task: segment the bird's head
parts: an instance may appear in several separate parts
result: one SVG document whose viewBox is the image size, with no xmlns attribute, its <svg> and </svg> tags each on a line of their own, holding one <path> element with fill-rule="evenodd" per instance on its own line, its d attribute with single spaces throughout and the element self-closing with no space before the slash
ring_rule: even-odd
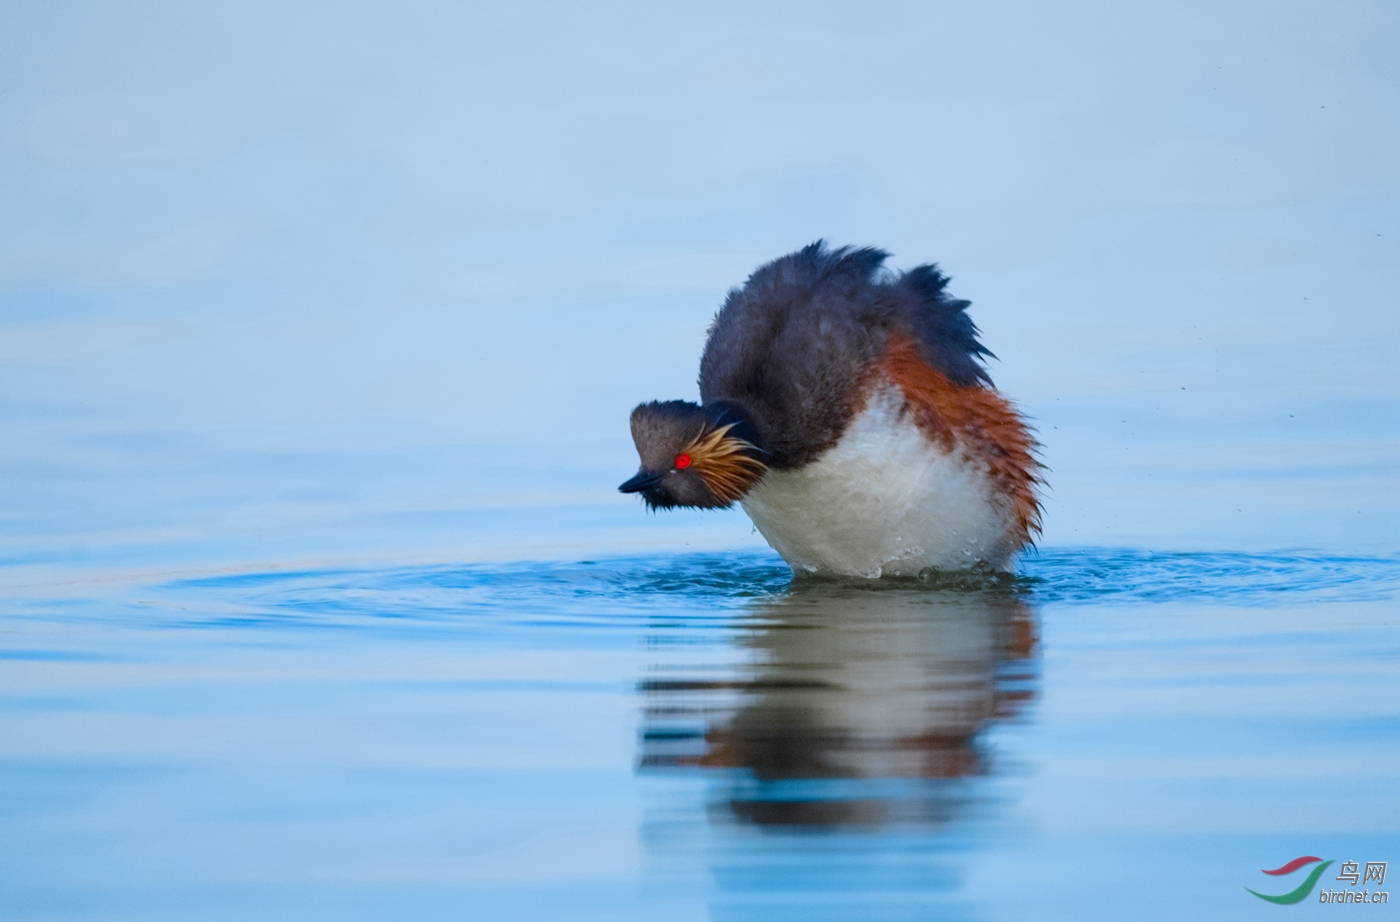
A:
<svg viewBox="0 0 1400 922">
<path fill-rule="evenodd" d="M 641 493 L 648 506 L 654 509 L 683 506 L 701 508 L 724 508 L 741 498 L 767 472 L 766 453 L 759 445 L 753 429 L 737 406 L 723 402 L 701 406 L 687 401 L 647 402 L 636 407 L 631 416 L 631 430 L 641 461 L 640 471 L 618 488 L 623 493 Z"/>
</svg>

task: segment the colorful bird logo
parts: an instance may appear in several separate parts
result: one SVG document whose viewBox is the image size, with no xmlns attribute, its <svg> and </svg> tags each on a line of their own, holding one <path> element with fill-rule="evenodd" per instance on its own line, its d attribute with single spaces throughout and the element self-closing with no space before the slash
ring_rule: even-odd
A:
<svg viewBox="0 0 1400 922">
<path fill-rule="evenodd" d="M 1264 900 L 1278 904 L 1292 904 L 1300 902 L 1310 894 L 1324 871 L 1333 861 L 1327 860 L 1313 869 L 1297 888 L 1287 893 L 1279 895 L 1268 895 L 1246 888 L 1252 894 Z M 1274 870 L 1264 870 L 1263 873 L 1274 876 L 1287 875 L 1306 865 L 1324 860 L 1314 856 L 1300 856 Z"/>
</svg>

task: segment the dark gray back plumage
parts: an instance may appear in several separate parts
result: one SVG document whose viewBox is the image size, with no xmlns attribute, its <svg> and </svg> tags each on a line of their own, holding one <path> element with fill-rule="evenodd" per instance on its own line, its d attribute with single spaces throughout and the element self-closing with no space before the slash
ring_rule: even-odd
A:
<svg viewBox="0 0 1400 922">
<path fill-rule="evenodd" d="M 702 402 L 729 401 L 741 408 L 752 424 L 773 468 L 801 467 L 837 441 L 857 409 L 854 399 L 863 375 L 881 355 L 891 334 L 902 334 L 918 345 L 927 361 L 957 384 L 991 383 L 980 357 L 991 354 L 977 341 L 977 329 L 965 311 L 970 302 L 951 298 L 944 290 L 948 280 L 932 263 L 898 274 L 883 267 L 888 253 L 872 248 L 830 250 L 820 241 L 756 269 L 742 288 L 732 289 L 713 323 L 702 359 L 699 384 Z"/>
</svg>

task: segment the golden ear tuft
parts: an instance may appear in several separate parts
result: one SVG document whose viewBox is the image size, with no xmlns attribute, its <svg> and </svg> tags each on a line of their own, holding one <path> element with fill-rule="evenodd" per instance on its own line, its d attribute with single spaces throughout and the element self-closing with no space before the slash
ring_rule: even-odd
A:
<svg viewBox="0 0 1400 922">
<path fill-rule="evenodd" d="M 719 428 L 703 432 L 684 451 L 693 458 L 693 468 L 701 477 L 714 495 L 725 503 L 737 502 L 767 471 L 767 466 L 755 456 L 760 450 L 747 440 L 728 434 L 735 424 L 731 423 Z"/>
</svg>

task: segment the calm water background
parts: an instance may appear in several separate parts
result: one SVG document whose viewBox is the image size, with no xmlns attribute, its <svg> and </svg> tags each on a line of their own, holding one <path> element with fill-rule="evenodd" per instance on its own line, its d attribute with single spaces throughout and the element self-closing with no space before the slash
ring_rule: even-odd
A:
<svg viewBox="0 0 1400 922">
<path fill-rule="evenodd" d="M 1248 918 L 1286 912 L 1243 891 L 1288 889 L 1258 872 L 1301 854 L 1366 861 L 1400 856 L 1400 556 L 1397 186 L 1400 13 L 1384 3 L 1099 5 L 612 6 L 0 4 L 0 917 L 20 919 L 412 918 L 793 919 Z M 993 377 L 1036 421 L 1052 473 L 1043 548 L 997 585 L 796 585 L 739 513 L 650 516 L 612 489 L 636 467 L 624 420 L 638 399 L 694 396 L 696 362 L 710 314 L 755 265 L 818 238 L 889 247 L 897 267 L 938 259 L 994 349 Z"/>
</svg>

